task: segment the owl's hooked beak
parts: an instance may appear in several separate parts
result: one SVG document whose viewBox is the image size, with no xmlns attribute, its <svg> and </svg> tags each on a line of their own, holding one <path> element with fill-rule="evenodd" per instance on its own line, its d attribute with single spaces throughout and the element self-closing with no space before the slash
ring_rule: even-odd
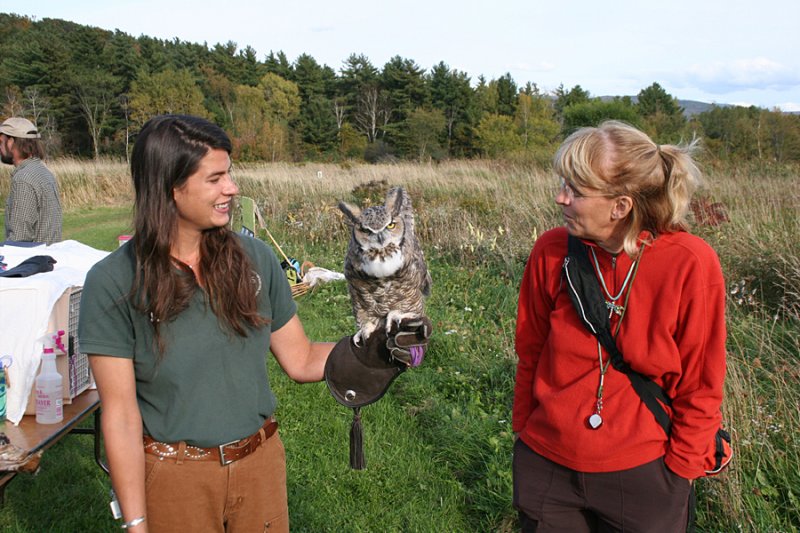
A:
<svg viewBox="0 0 800 533">
<path fill-rule="evenodd" d="M 376 235 L 376 236 L 378 243 L 382 245 L 384 244 L 385 238 L 383 232 L 381 232 Z"/>
</svg>

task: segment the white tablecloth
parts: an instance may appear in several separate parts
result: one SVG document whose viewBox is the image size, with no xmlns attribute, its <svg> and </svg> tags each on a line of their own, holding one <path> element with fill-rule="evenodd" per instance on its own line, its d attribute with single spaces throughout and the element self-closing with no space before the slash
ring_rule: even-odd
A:
<svg viewBox="0 0 800 533">
<path fill-rule="evenodd" d="M 26 259 L 38 255 L 49 255 L 57 261 L 52 272 L 40 273 L 24 278 L 10 278 L 0 277 L 0 355 L 10 355 L 14 360 L 8 371 L 11 386 L 7 391 L 7 419 L 15 424 L 21 422 L 40 362 L 43 345 L 42 338 L 49 333 L 46 329 L 54 304 L 67 288 L 74 286 L 82 286 L 88 271 L 94 264 L 106 256 L 109 252 L 98 250 L 76 241 L 70 240 L 47 246 L 26 247 L 0 246 L 0 254 L 10 270 Z"/>
</svg>

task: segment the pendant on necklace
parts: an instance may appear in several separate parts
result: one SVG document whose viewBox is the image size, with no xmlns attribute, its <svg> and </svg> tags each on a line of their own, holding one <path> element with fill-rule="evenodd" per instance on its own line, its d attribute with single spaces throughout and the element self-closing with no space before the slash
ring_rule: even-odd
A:
<svg viewBox="0 0 800 533">
<path fill-rule="evenodd" d="M 603 421 L 602 417 L 598 413 L 594 413 L 588 418 L 588 422 L 589 426 L 593 429 L 597 429 L 602 425 Z"/>
</svg>

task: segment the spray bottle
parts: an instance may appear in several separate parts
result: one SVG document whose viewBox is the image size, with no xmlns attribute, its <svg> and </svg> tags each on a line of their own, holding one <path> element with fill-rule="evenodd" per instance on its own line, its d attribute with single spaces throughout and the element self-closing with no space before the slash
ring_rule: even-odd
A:
<svg viewBox="0 0 800 533">
<path fill-rule="evenodd" d="M 4 422 L 6 418 L 7 396 L 7 388 L 6 369 L 11 366 L 13 360 L 10 355 L 5 355 L 0 358 L 0 422 Z"/>
<path fill-rule="evenodd" d="M 63 392 L 62 377 L 57 371 L 55 359 L 55 346 L 64 351 L 64 347 L 61 338 L 64 334 L 64 330 L 59 330 L 57 335 L 48 334 L 43 340 L 44 347 L 42 356 L 41 371 L 35 380 L 36 408 L 36 422 L 40 424 L 51 424 L 61 422 L 63 418 Z"/>
</svg>

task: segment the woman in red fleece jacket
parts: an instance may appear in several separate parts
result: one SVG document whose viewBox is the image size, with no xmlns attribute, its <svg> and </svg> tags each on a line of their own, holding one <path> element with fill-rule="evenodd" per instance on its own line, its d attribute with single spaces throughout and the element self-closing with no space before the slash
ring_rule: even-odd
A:
<svg viewBox="0 0 800 533">
<path fill-rule="evenodd" d="M 690 198 L 701 178 L 690 154 L 694 146 L 656 145 L 647 135 L 624 123 L 609 121 L 596 128 L 583 128 L 566 139 L 555 156 L 554 169 L 562 183 L 554 201 L 562 208 L 565 225 L 544 233 L 535 243 L 521 283 L 516 334 L 517 367 L 512 426 L 518 437 L 514 449 L 514 505 L 519 511 L 523 531 L 686 531 L 693 480 L 704 475 L 703 463 L 719 425 L 725 367 L 725 286 L 718 257 L 707 243 L 685 231 Z M 609 310 L 612 331 L 628 365 L 651 379 L 670 396 L 672 428 L 669 438 L 632 387 L 629 377 L 610 366 L 610 356 L 581 322 L 565 288 L 562 267 L 567 251 L 568 233 L 583 240 Z"/>
</svg>

